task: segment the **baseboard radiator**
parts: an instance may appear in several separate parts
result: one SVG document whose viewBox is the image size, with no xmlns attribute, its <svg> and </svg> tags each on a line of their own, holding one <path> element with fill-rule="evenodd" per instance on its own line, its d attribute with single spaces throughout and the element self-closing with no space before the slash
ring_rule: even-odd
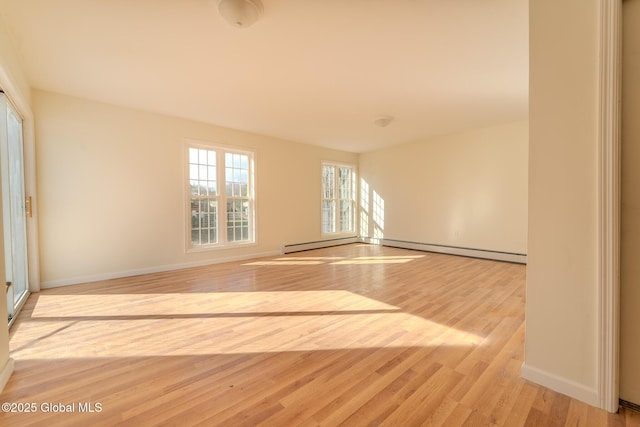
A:
<svg viewBox="0 0 640 427">
<path fill-rule="evenodd" d="M 293 244 L 284 245 L 282 248 L 282 253 L 285 254 L 329 247 L 337 246 L 355 243 L 361 243 L 361 239 L 357 236 L 352 236 L 348 237 L 331 239 L 309 242 Z"/>
<path fill-rule="evenodd" d="M 382 238 L 377 243 L 385 246 L 416 250 L 462 256 L 510 262 L 522 264 L 526 264 L 526 254 L 515 253 L 487 250 L 431 244 Z"/>
<path fill-rule="evenodd" d="M 640 405 L 621 399 L 619 399 L 619 402 L 620 406 L 633 411 L 640 413 Z"/>
<path fill-rule="evenodd" d="M 384 246 L 454 255 L 524 264 L 526 264 L 526 254 L 515 253 L 450 246 L 407 241 L 391 239 L 376 239 L 364 237 L 352 236 L 348 237 L 285 245 L 282 248 L 282 253 L 285 254 L 310 250 L 356 243 L 378 244 Z"/>
</svg>

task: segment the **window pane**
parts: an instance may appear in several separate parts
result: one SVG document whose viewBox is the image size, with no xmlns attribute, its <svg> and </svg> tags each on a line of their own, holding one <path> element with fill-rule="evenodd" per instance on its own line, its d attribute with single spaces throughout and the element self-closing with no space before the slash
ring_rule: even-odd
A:
<svg viewBox="0 0 640 427">
<path fill-rule="evenodd" d="M 235 196 L 241 196 L 242 192 L 240 184 L 249 183 L 248 155 L 234 154 L 231 156 L 226 156 L 225 173 L 226 187 L 228 190 L 228 195 Z"/>
<path fill-rule="evenodd" d="M 351 200 L 340 200 L 340 231 L 345 232 L 353 230 L 353 204 Z"/>
<path fill-rule="evenodd" d="M 199 149 L 198 163 L 201 164 L 208 164 L 208 158 L 209 150 Z"/>
<path fill-rule="evenodd" d="M 333 166 L 323 166 L 323 175 L 322 179 L 323 191 L 323 199 L 331 199 L 335 197 L 334 193 L 335 185 L 334 173 L 335 169 Z"/>
<path fill-rule="evenodd" d="M 238 241 L 247 241 L 251 240 L 249 234 L 249 210 L 250 204 L 248 199 L 236 199 L 227 201 L 227 240 L 231 242 Z"/>
<path fill-rule="evenodd" d="M 322 208 L 322 228 L 323 232 L 328 233 L 335 232 L 335 200 L 324 200 Z"/>
<path fill-rule="evenodd" d="M 198 178 L 198 165 L 196 164 L 190 164 L 189 171 L 190 169 L 189 178 L 192 180 L 197 180 Z"/>
<path fill-rule="evenodd" d="M 204 199 L 198 198 L 191 198 L 191 236 L 193 245 L 211 244 L 217 242 L 217 200 L 208 198 Z"/>
<path fill-rule="evenodd" d="M 339 168 L 339 191 L 341 199 L 350 199 L 352 190 L 351 177 L 351 170 L 348 168 Z"/>
<path fill-rule="evenodd" d="M 227 201 L 227 232 L 228 234 L 227 239 L 230 241 L 236 241 L 235 235 L 234 231 L 239 220 L 238 215 L 239 215 L 237 207 L 237 200 Z"/>
<path fill-rule="evenodd" d="M 200 149 L 191 147 L 189 150 L 189 180 L 190 194 L 203 196 L 216 194 L 215 190 L 216 172 L 216 152 L 212 150 Z"/>
<path fill-rule="evenodd" d="M 189 163 L 198 163 L 198 149 L 192 147 L 190 148 L 189 149 Z"/>
</svg>

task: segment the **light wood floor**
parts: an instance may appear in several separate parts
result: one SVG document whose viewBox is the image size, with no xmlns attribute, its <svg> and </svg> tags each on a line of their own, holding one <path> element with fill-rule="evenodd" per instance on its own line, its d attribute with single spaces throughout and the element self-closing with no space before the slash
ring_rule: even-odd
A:
<svg viewBox="0 0 640 427">
<path fill-rule="evenodd" d="M 519 378 L 523 359 L 525 266 L 366 245 L 351 245 L 270 258 L 176 271 L 48 290 L 32 295 L 11 330 L 10 348 L 17 367 L 0 397 L 0 402 L 34 403 L 37 413 L 0 413 L 0 426 L 220 425 L 225 426 L 445 425 L 556 426 L 640 426 L 640 414 L 622 410 L 619 414 L 609 414 Z M 47 409 L 54 410 L 61 405 L 72 405 L 73 413 L 43 413 Z M 97 409 L 101 412 L 79 412 L 88 407 Z"/>
</svg>

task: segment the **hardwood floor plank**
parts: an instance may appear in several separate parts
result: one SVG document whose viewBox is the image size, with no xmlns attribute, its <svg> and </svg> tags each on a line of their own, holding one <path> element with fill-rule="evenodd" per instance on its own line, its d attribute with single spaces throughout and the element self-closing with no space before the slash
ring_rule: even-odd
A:
<svg viewBox="0 0 640 427">
<path fill-rule="evenodd" d="M 463 426 L 467 421 L 472 414 L 473 410 L 461 404 L 458 404 L 444 422 L 441 426 Z"/>
<path fill-rule="evenodd" d="M 508 426 L 522 426 L 526 424 L 529 414 L 538 391 L 538 388 L 531 383 L 525 382 L 522 387 L 515 400 L 512 404 L 510 412 L 503 425 Z"/>
<path fill-rule="evenodd" d="M 423 380 L 416 387 L 415 392 L 403 397 L 401 404 L 382 424 L 387 426 L 402 425 L 420 425 L 430 418 L 430 416 L 437 412 L 438 408 L 442 405 L 448 394 L 461 380 L 462 375 L 445 366 L 441 366 L 434 374 Z"/>
<path fill-rule="evenodd" d="M 614 415 L 613 418 L 617 421 L 619 421 L 619 418 L 623 418 L 626 421 L 622 425 L 629 427 L 640 427 L 640 413 L 627 409 L 621 407 L 621 417 Z"/>
<path fill-rule="evenodd" d="M 551 407 L 550 416 L 550 425 L 555 426 L 563 426 L 565 425 L 569 409 L 570 402 L 570 398 L 561 394 L 557 394 L 554 399 L 553 403 Z"/>
<path fill-rule="evenodd" d="M 589 425 L 588 414 L 588 405 L 572 400 L 571 402 L 570 400 L 566 421 L 564 424 L 565 427 L 583 427 Z"/>
</svg>

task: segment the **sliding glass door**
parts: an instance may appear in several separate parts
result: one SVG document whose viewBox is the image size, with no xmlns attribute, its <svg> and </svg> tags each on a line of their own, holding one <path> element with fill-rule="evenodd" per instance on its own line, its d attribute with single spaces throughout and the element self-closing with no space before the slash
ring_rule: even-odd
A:
<svg viewBox="0 0 640 427">
<path fill-rule="evenodd" d="M 23 142 L 22 119 L 8 100 L 4 93 L 0 93 L 0 172 L 2 184 L 2 213 L 4 236 L 5 261 L 9 323 L 13 319 L 28 295 L 28 268 L 26 222 L 27 210 L 24 180 Z"/>
</svg>

